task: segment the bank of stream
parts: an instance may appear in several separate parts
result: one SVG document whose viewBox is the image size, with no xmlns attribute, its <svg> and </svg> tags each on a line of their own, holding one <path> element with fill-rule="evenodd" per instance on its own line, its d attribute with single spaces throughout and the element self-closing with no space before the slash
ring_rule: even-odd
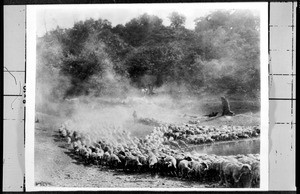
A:
<svg viewBox="0 0 300 194">
<path fill-rule="evenodd" d="M 259 154 L 260 152 L 260 138 L 249 138 L 251 139 L 246 139 L 231 141 L 213 143 L 213 144 L 192 145 L 190 145 L 187 149 L 186 147 L 186 151 L 199 153 L 204 154 L 212 154 L 225 156 L 229 155 L 233 155 L 244 154 L 244 155 L 249 154 Z"/>
</svg>

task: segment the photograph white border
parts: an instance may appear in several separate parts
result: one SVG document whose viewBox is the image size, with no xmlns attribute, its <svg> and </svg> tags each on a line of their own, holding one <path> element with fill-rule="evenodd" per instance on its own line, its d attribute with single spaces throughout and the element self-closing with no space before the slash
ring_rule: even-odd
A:
<svg viewBox="0 0 300 194">
<path fill-rule="evenodd" d="M 25 181 L 26 191 L 109 191 L 192 191 L 264 191 L 268 190 L 269 180 L 269 163 L 268 158 L 269 154 L 268 125 L 269 121 L 268 80 L 268 2 L 261 2 L 259 3 L 177 3 L 167 4 L 165 3 L 155 4 L 101 4 L 59 5 L 27 5 L 26 8 L 26 86 L 27 90 L 26 99 L 25 151 Z M 194 7 L 201 5 L 199 9 L 257 9 L 260 13 L 260 59 L 261 63 L 260 67 L 261 77 L 261 129 L 262 127 L 260 138 L 260 188 L 101 188 L 79 187 L 45 187 L 35 186 L 34 175 L 34 146 L 35 139 L 34 135 L 35 117 L 35 103 L 36 69 L 36 11 L 40 8 L 45 8 L 54 9 L 62 6 L 66 9 L 78 8 L 87 9 L 96 7 L 108 9 L 116 9 L 120 7 L 133 9 L 141 9 L 145 6 L 149 7 L 153 6 L 166 7 L 171 10 L 172 6 L 178 7 L 179 5 L 183 10 L 186 5 Z"/>
</svg>

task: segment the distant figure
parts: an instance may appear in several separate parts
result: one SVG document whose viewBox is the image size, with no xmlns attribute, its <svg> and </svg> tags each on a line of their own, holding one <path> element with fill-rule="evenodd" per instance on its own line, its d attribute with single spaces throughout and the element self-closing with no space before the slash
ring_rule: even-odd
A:
<svg viewBox="0 0 300 194">
<path fill-rule="evenodd" d="M 225 97 L 221 97 L 222 104 L 223 108 L 222 116 L 226 115 L 231 116 L 235 115 L 234 114 L 230 109 L 230 106 L 228 101 Z"/>
<path fill-rule="evenodd" d="M 132 113 L 134 121 L 138 120 L 137 119 L 137 114 L 135 110 L 134 109 L 133 115 Z"/>
</svg>

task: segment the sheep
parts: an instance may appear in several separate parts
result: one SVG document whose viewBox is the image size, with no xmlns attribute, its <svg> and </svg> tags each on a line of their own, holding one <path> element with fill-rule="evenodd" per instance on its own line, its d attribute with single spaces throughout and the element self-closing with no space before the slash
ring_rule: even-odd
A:
<svg viewBox="0 0 300 194">
<path fill-rule="evenodd" d="M 134 156 L 130 155 L 132 156 L 126 156 L 125 160 L 126 160 L 124 168 L 125 171 L 129 170 L 132 171 L 140 171 L 140 169 L 142 165 L 139 160 L 138 157 Z"/>
<path fill-rule="evenodd" d="M 80 156 L 82 160 L 84 160 L 85 163 L 88 163 L 89 161 L 90 153 L 88 149 L 86 147 L 82 146 L 83 147 L 79 148 L 79 156 Z"/>
<path fill-rule="evenodd" d="M 108 163 L 111 168 L 116 168 L 120 167 L 121 163 L 122 163 L 118 156 L 114 154 L 111 154 L 108 160 Z"/>
<path fill-rule="evenodd" d="M 148 169 L 149 164 L 148 163 L 147 157 L 142 154 L 138 154 L 138 156 L 137 156 L 139 160 L 139 161 L 142 165 L 140 171 L 142 172 L 146 172 Z"/>
<path fill-rule="evenodd" d="M 234 137 L 242 136 L 245 138 L 255 136 L 257 132 L 252 128 L 222 126 L 221 131 L 216 131 L 216 128 L 196 125 L 189 125 L 185 126 L 173 126 L 168 129 L 166 126 L 155 128 L 152 133 L 148 135 L 145 139 L 131 138 L 124 142 L 104 141 L 103 139 L 97 142 L 93 137 L 93 143 L 84 142 L 87 138 L 83 134 L 81 138 L 77 131 L 69 130 L 65 128 L 61 128 L 60 136 L 66 135 L 65 140 L 71 145 L 74 150 L 84 161 L 97 165 L 108 165 L 112 168 L 120 168 L 126 171 L 144 172 L 149 171 L 152 173 L 160 172 L 164 175 L 178 176 L 183 179 L 186 178 L 195 178 L 200 181 L 204 179 L 212 181 L 220 181 L 221 186 L 225 182 L 226 186 L 241 187 L 259 187 L 259 154 L 240 155 L 232 156 L 221 156 L 201 154 L 196 155 L 194 152 L 192 155 L 183 154 L 183 150 L 171 149 L 172 147 L 180 148 L 180 146 L 188 147 L 187 143 L 211 143 L 219 139 L 224 141 L 234 139 Z M 234 174 L 236 168 L 233 166 L 238 166 L 237 170 L 240 174 Z"/>
<path fill-rule="evenodd" d="M 260 185 L 260 163 L 258 162 L 254 162 L 254 164 L 253 162 L 251 166 L 252 170 L 252 176 L 251 187 L 258 188 Z"/>
<path fill-rule="evenodd" d="M 81 149 L 83 147 L 80 141 L 76 141 L 72 143 L 72 147 L 73 147 L 75 153 L 79 154 L 80 147 Z"/>
<path fill-rule="evenodd" d="M 169 165 L 165 163 L 164 160 L 166 156 L 162 156 L 162 154 L 160 154 L 157 158 L 157 171 L 162 175 L 168 174 L 167 173 L 167 165 Z"/>
<path fill-rule="evenodd" d="M 80 136 L 78 132 L 76 131 L 74 131 L 71 137 L 73 140 L 74 141 L 76 141 L 80 139 Z"/>
<path fill-rule="evenodd" d="M 182 178 L 186 178 L 188 176 L 188 172 L 191 170 L 189 166 L 188 167 L 189 161 L 185 160 L 181 160 L 178 165 L 178 174 L 177 172 L 178 176 L 180 176 Z"/>
<path fill-rule="evenodd" d="M 152 153 L 153 154 L 149 154 L 148 161 L 149 168 L 152 173 L 155 173 L 157 171 L 158 167 L 158 160 L 156 156 Z"/>
<path fill-rule="evenodd" d="M 208 168 L 208 166 L 205 162 L 201 161 L 189 161 L 188 164 L 188 166 L 190 169 L 188 173 L 188 176 L 191 177 L 195 178 L 197 180 L 201 180 L 199 181 L 203 180 L 203 177 L 205 172 Z"/>
<path fill-rule="evenodd" d="M 104 156 L 104 152 L 96 152 L 96 157 L 97 163 L 96 161 L 97 165 L 102 164 L 103 156 Z"/>
<path fill-rule="evenodd" d="M 216 141 L 210 137 L 207 137 L 205 141 L 205 143 L 214 143 Z"/>
<path fill-rule="evenodd" d="M 66 126 L 63 124 L 61 124 L 61 125 L 58 129 L 59 133 L 63 132 L 61 131 L 64 130 L 66 129 Z"/>
<path fill-rule="evenodd" d="M 239 186 L 239 182 L 243 174 L 245 177 L 245 175 L 250 176 L 251 172 L 251 166 L 248 164 L 242 164 L 238 162 L 234 162 L 228 161 L 222 164 L 222 169 L 220 173 L 221 178 L 221 182 L 225 182 L 226 186 L 229 187 L 237 187 Z"/>
<path fill-rule="evenodd" d="M 93 164 L 98 165 L 99 163 L 98 157 L 98 153 L 94 152 L 93 151 L 90 155 L 90 162 Z"/>
<path fill-rule="evenodd" d="M 68 136 L 67 138 L 66 136 L 66 140 L 68 145 L 71 145 L 72 139 L 71 141 L 71 137 Z"/>
<path fill-rule="evenodd" d="M 205 142 L 205 140 L 203 136 L 201 136 L 197 138 L 195 142 L 197 144 L 201 144 Z"/>
<path fill-rule="evenodd" d="M 107 152 L 104 152 L 102 159 L 102 164 L 105 165 L 109 164 L 108 161 L 109 163 L 110 156 L 109 152 L 105 151 Z"/>
<path fill-rule="evenodd" d="M 67 130 L 66 129 L 62 129 L 61 131 L 61 135 L 62 137 L 66 137 L 67 135 Z"/>
<path fill-rule="evenodd" d="M 259 135 L 256 131 L 252 131 L 251 135 L 254 137 L 258 137 Z"/>
<path fill-rule="evenodd" d="M 126 159 L 125 152 L 123 155 L 120 151 L 118 154 L 117 152 L 117 155 L 121 162 L 120 165 L 120 167 L 124 169 L 126 161 Z"/>
<path fill-rule="evenodd" d="M 166 170 L 168 174 L 176 176 L 177 173 L 176 160 L 173 156 L 167 156 L 164 160 L 165 165 L 166 163 L 166 168 L 167 168 Z"/>
</svg>

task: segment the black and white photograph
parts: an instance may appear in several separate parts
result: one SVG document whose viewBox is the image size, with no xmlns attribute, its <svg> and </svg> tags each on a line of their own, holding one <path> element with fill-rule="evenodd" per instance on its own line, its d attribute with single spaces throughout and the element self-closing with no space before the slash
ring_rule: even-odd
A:
<svg viewBox="0 0 300 194">
<path fill-rule="evenodd" d="M 26 180 L 32 190 L 176 190 L 184 191 L 197 190 L 258 190 L 267 188 L 268 180 L 268 88 L 267 17 L 268 11 L 266 3 L 174 3 L 150 4 L 137 4 L 33 5 L 27 8 L 27 72 L 26 171 Z"/>
</svg>

